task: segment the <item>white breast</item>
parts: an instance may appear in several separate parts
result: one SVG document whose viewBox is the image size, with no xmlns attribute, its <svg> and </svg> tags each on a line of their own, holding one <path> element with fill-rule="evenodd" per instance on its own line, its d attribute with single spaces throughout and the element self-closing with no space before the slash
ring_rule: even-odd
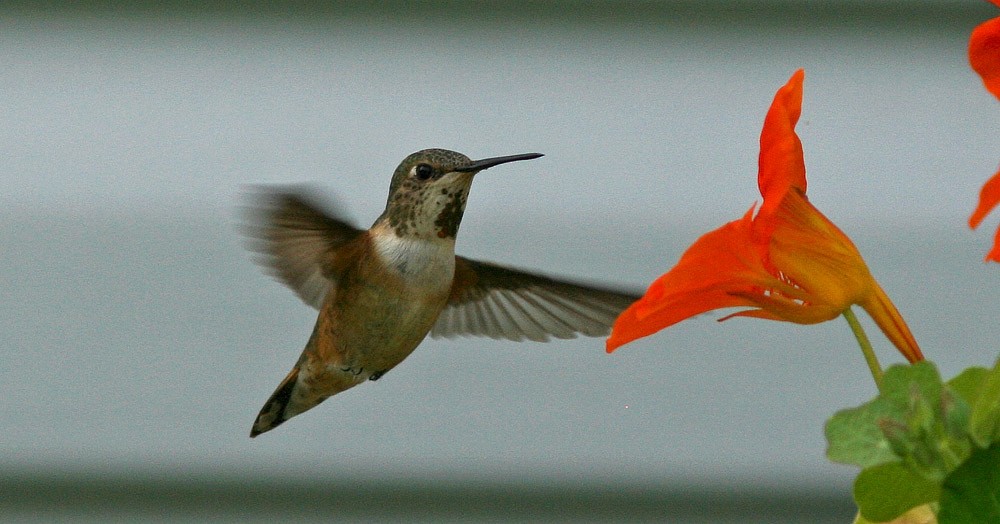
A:
<svg viewBox="0 0 1000 524">
<path fill-rule="evenodd" d="M 452 284 L 455 266 L 454 239 L 444 239 L 424 240 L 397 236 L 393 234 L 376 235 L 373 240 L 375 251 L 387 266 L 401 275 L 405 281 L 417 287 L 439 290 L 449 289 Z"/>
</svg>

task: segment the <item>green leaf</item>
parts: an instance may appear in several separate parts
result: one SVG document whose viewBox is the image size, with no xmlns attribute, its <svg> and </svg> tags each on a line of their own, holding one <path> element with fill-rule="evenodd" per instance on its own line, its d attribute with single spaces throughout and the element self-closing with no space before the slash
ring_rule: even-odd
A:
<svg viewBox="0 0 1000 524">
<path fill-rule="evenodd" d="M 858 476 L 854 484 L 854 498 L 864 519 L 875 522 L 885 522 L 896 518 L 914 507 L 938 500 L 941 490 L 940 484 L 921 475 L 901 462 L 891 462 L 864 469 Z"/>
<path fill-rule="evenodd" d="M 939 524 L 958 524 L 993 523 L 1000 522 L 1000 442 L 986 449 L 976 450 L 963 464 L 948 475 L 944 482 L 940 499 Z"/>
<path fill-rule="evenodd" d="M 984 377 L 976 399 L 972 406 L 969 424 L 970 433 L 977 444 L 982 448 L 986 448 L 992 443 L 1000 440 L 1000 360 Z"/>
<path fill-rule="evenodd" d="M 839 411 L 827 423 L 825 431 L 828 442 L 827 456 L 831 461 L 855 465 L 864 468 L 899 460 L 912 452 L 920 443 L 911 441 L 910 426 L 916 424 L 922 427 L 932 423 L 934 416 L 932 408 L 939 405 L 942 387 L 940 377 L 935 366 L 929 362 L 920 362 L 909 366 L 899 365 L 890 367 L 883 376 L 881 394 L 873 400 L 856 408 Z M 897 425 L 902 425 L 907 431 L 892 431 Z"/>
<path fill-rule="evenodd" d="M 880 396 L 899 405 L 908 405 L 914 394 L 918 393 L 930 404 L 935 406 L 938 402 L 940 393 L 942 389 L 942 382 L 936 366 L 932 362 L 922 361 L 911 365 L 896 365 L 889 368 L 884 375 Z"/>
<path fill-rule="evenodd" d="M 899 409 L 888 403 L 877 399 L 857 408 L 843 410 L 836 413 L 826 424 L 825 432 L 828 443 L 827 456 L 831 461 L 856 465 L 862 468 L 897 460 L 897 456 L 880 428 L 878 420 L 901 416 Z"/>
<path fill-rule="evenodd" d="M 981 387 L 985 378 L 989 371 L 985 368 L 981 367 L 972 367 L 966 369 L 961 373 L 947 382 L 947 387 L 960 396 L 970 405 L 974 405 L 978 398 Z"/>
</svg>

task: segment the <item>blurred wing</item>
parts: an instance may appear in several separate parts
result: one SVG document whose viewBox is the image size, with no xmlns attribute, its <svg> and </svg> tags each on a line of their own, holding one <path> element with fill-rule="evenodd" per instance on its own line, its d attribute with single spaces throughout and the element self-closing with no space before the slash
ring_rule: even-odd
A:
<svg viewBox="0 0 1000 524">
<path fill-rule="evenodd" d="M 587 336 L 603 336 L 608 334 L 612 325 L 619 314 L 640 297 L 641 293 L 626 292 L 575 282 L 565 281 L 456 256 L 456 273 L 450 300 L 430 333 L 432 337 L 483 336 L 498 339 L 546 341 L 550 338 L 574 338 L 579 334 Z"/>
<path fill-rule="evenodd" d="M 257 254 L 255 261 L 264 267 L 265 271 L 292 289 L 306 303 L 318 309 L 334 286 L 338 276 L 334 267 L 335 252 L 363 232 L 349 224 L 341 217 L 325 213 L 316 202 L 315 191 L 305 186 L 256 186 L 249 195 L 250 204 L 242 210 L 244 222 L 240 228 L 247 241 L 247 248 Z"/>
</svg>

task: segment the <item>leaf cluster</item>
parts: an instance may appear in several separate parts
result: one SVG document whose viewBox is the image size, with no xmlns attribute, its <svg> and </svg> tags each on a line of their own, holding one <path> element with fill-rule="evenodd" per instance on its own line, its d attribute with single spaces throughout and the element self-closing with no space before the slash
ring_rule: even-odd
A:
<svg viewBox="0 0 1000 524">
<path fill-rule="evenodd" d="M 944 384 L 936 367 L 930 362 L 893 366 L 885 372 L 878 397 L 860 406 L 836 413 L 826 424 L 827 457 L 834 462 L 856 465 L 862 469 L 854 483 L 854 497 L 863 518 L 872 522 L 888 522 L 918 506 L 929 504 L 937 510 L 939 523 L 1000 522 L 1000 364 L 1000 360 L 993 369 L 971 368 Z"/>
</svg>

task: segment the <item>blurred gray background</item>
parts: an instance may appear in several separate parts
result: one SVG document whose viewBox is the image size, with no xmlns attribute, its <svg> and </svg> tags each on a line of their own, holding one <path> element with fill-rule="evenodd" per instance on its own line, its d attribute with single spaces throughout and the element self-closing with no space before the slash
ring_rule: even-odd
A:
<svg viewBox="0 0 1000 524">
<path fill-rule="evenodd" d="M 1000 266 L 982 264 L 996 218 L 974 233 L 964 226 L 981 184 L 1000 162 L 1000 107 L 966 64 L 969 30 L 998 12 L 988 2 L 395 2 L 196 7 L 180 2 L 118 9 L 105 4 L 10 4 L 0 9 L 0 349 L 0 513 L 16 520 L 271 520 L 642 520 L 682 522 L 850 522 L 852 468 L 826 462 L 822 423 L 837 410 L 865 402 L 876 390 L 845 322 L 805 326 L 704 315 L 606 355 L 602 338 L 523 344 L 474 339 L 429 340 L 383 380 L 351 390 L 260 438 L 247 438 L 257 410 L 295 361 L 310 332 L 316 313 L 254 266 L 234 230 L 241 186 L 254 183 L 316 182 L 363 226 L 382 211 L 390 174 L 405 154 L 428 147 L 445 147 L 479 157 L 538 151 L 546 157 L 485 172 L 474 185 L 458 244 L 461 254 L 558 274 L 643 287 L 668 269 L 697 236 L 741 215 L 755 200 L 759 131 L 774 93 L 798 67 L 807 69 L 801 124 L 812 201 L 852 237 L 912 328 L 925 353 L 949 378 L 966 366 L 991 364 L 997 355 Z M 885 364 L 902 360 L 877 330 L 869 332 Z"/>
</svg>

